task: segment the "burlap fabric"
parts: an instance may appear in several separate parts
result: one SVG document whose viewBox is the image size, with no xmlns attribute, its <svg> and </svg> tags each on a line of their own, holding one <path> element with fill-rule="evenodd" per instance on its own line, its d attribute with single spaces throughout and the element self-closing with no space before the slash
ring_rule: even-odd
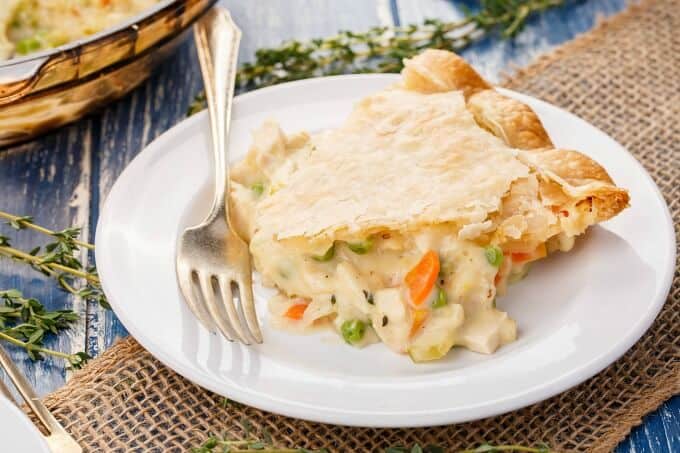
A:
<svg viewBox="0 0 680 453">
<path fill-rule="evenodd" d="M 338 452 L 373 451 L 395 444 L 432 443 L 446 446 L 450 451 L 482 442 L 534 444 L 541 441 L 560 451 L 610 451 L 644 415 L 675 394 L 680 393 L 680 281 L 677 269 L 669 300 L 651 329 L 624 357 L 582 385 L 546 401 L 506 415 L 471 423 L 424 429 L 359 429 L 300 421 L 237 405 L 220 405 L 221 397 L 199 388 L 161 364 L 132 339 L 124 339 L 79 373 L 63 388 L 45 398 L 47 405 L 88 451 L 185 451 L 198 444 L 211 432 L 227 433 L 237 438 L 243 436 L 243 419 L 248 419 L 256 432 L 266 427 L 278 445 L 314 448 L 325 447 Z M 662 190 L 670 206 L 677 231 L 680 208 L 680 0 L 646 1 L 603 23 L 594 30 L 542 58 L 506 81 L 506 85 L 565 108 L 597 125 L 627 147 L 644 164 Z"/>
</svg>

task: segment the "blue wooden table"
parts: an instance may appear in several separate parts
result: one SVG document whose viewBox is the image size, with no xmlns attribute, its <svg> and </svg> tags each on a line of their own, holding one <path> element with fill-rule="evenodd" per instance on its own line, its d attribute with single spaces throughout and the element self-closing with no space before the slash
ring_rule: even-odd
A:
<svg viewBox="0 0 680 453">
<path fill-rule="evenodd" d="M 129 162 L 147 143 L 184 118 L 188 104 L 201 87 L 200 74 L 192 42 L 186 42 L 172 58 L 160 67 L 153 77 L 129 96 L 98 113 L 27 144 L 0 151 L 0 209 L 17 214 L 34 216 L 37 223 L 57 229 L 72 225 L 82 226 L 84 237 L 92 241 L 101 204 L 116 178 Z M 241 60 L 251 59 L 257 47 L 276 44 L 287 38 L 303 39 L 329 35 L 340 29 L 362 30 L 375 25 L 408 24 L 432 17 L 450 21 L 462 16 L 462 5 L 474 8 L 476 1 L 416 0 L 293 0 L 246 1 L 230 0 L 224 2 L 244 32 Z M 513 41 L 501 41 L 495 38 L 483 39 L 462 53 L 490 80 L 495 81 L 503 71 L 527 64 L 540 54 L 593 27 L 598 17 L 612 15 L 625 7 L 625 0 L 592 0 L 573 3 L 530 20 L 525 30 Z M 69 334 L 47 341 L 48 347 L 74 352 L 85 350 L 95 357 L 127 332 L 113 313 L 68 296 L 34 271 L 6 261 L 0 261 L 0 289 L 18 287 L 28 296 L 38 298 L 51 308 L 68 307 L 81 314 L 81 320 Z M 680 397 L 676 396 L 651 415 L 619 447 L 619 452 L 680 452 Z M 13 355 L 40 394 L 45 394 L 61 386 L 69 377 L 62 361 L 49 359 L 39 362 L 30 362 L 22 351 L 12 350 Z M 26 248 L 40 238 L 23 233 L 14 244 Z"/>
</svg>

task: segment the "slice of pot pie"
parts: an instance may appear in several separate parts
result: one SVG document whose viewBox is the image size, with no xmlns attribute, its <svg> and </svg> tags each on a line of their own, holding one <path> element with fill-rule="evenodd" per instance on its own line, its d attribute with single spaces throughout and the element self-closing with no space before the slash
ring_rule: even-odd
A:
<svg viewBox="0 0 680 453">
<path fill-rule="evenodd" d="M 582 153 L 555 148 L 535 113 L 527 106 L 495 91 L 461 58 L 447 51 L 429 50 L 405 62 L 401 83 L 361 100 L 341 127 L 311 135 L 304 132 L 286 135 L 275 122 L 266 122 L 255 132 L 249 154 L 232 169 L 232 219 L 239 233 L 249 241 L 254 263 L 267 285 L 277 288 L 279 293 L 268 305 L 276 326 L 301 331 L 329 324 L 351 345 L 360 346 L 379 339 L 397 353 L 408 353 L 415 362 L 440 359 L 455 345 L 486 354 L 517 338 L 516 322 L 496 306 L 496 297 L 505 293 L 508 284 L 526 275 L 530 263 L 556 250 L 568 251 L 587 227 L 616 215 L 628 205 L 628 193 L 615 185 L 602 167 Z"/>
</svg>

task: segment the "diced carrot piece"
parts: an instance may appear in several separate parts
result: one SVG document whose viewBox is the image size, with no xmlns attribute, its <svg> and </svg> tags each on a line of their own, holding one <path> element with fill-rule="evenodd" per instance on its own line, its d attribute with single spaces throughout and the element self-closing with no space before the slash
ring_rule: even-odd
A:
<svg viewBox="0 0 680 453">
<path fill-rule="evenodd" d="M 415 335 L 423 324 L 427 318 L 429 314 L 429 310 L 423 309 L 416 309 L 412 311 L 413 320 L 409 335 L 411 337 Z"/>
<path fill-rule="evenodd" d="M 300 320 L 303 316 L 306 309 L 308 305 L 307 303 L 299 303 L 290 306 L 283 315 L 289 319 L 296 320 Z"/>
<path fill-rule="evenodd" d="M 528 261 L 531 256 L 531 254 L 522 252 L 515 252 L 513 253 L 512 254 L 512 258 L 513 262 L 521 262 Z"/>
<path fill-rule="evenodd" d="M 408 288 L 412 303 L 416 305 L 422 304 L 430 293 L 434 285 L 440 270 L 440 265 L 438 256 L 436 252 L 430 250 L 424 254 L 419 263 L 412 269 L 408 273 L 405 278 L 405 282 Z"/>
</svg>

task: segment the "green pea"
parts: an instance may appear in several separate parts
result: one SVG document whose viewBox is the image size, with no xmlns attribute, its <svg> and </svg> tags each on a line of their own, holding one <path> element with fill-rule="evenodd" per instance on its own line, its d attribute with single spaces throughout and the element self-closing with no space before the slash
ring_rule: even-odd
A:
<svg viewBox="0 0 680 453">
<path fill-rule="evenodd" d="M 354 243 L 347 243 L 347 245 L 351 251 L 355 252 L 354 253 L 362 255 L 367 253 L 371 249 L 373 245 L 373 241 L 369 238 L 362 241 Z"/>
<path fill-rule="evenodd" d="M 438 294 L 436 299 L 434 300 L 433 304 L 433 308 L 439 308 L 443 307 L 447 305 L 447 296 L 445 291 L 441 288 L 439 288 Z"/>
<path fill-rule="evenodd" d="M 349 320 L 344 322 L 341 326 L 341 332 L 343 337 L 347 343 L 352 344 L 358 343 L 363 338 L 365 331 L 366 327 L 365 323 L 359 320 Z"/>
<path fill-rule="evenodd" d="M 16 52 L 19 54 L 24 55 L 38 50 L 42 47 L 41 43 L 38 39 L 34 37 L 29 37 L 31 38 L 26 38 L 16 43 Z"/>
<path fill-rule="evenodd" d="M 491 265 L 495 267 L 499 267 L 503 260 L 503 251 L 498 247 L 493 245 L 485 248 L 484 252 L 487 260 Z"/>
<path fill-rule="evenodd" d="M 312 257 L 315 261 L 322 262 L 326 262 L 331 260 L 334 256 L 334 252 L 335 248 L 334 244 L 322 255 L 313 255 Z"/>
<path fill-rule="evenodd" d="M 262 195 L 264 191 L 264 184 L 260 182 L 252 184 L 251 187 L 251 189 L 258 197 Z"/>
</svg>

